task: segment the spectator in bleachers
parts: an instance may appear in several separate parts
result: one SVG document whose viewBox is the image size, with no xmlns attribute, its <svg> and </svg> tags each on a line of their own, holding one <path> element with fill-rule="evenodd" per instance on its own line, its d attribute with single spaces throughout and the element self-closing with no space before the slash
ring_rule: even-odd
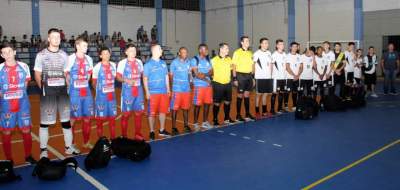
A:
<svg viewBox="0 0 400 190">
<path fill-rule="evenodd" d="M 15 36 L 12 36 L 11 40 L 10 41 L 11 45 L 12 44 L 15 48 L 17 43 Z"/>
<path fill-rule="evenodd" d="M 113 43 L 110 38 L 109 35 L 106 35 L 104 42 L 104 45 L 109 48 L 111 49 L 113 47 Z"/>
<path fill-rule="evenodd" d="M 152 42 L 157 40 L 157 26 L 155 25 L 154 24 L 151 30 L 151 40 Z"/>
<path fill-rule="evenodd" d="M 60 34 L 61 42 L 64 43 L 66 42 L 65 34 L 62 29 L 61 31 L 60 29 Z"/>
<path fill-rule="evenodd" d="M 8 43 L 9 42 L 6 35 L 5 37 L 4 35 L 2 43 Z"/>
<path fill-rule="evenodd" d="M 29 48 L 30 46 L 30 44 L 27 39 L 27 35 L 25 33 L 23 36 L 23 39 L 21 43 L 21 47 L 24 48 Z"/>
<path fill-rule="evenodd" d="M 72 35 L 68 43 L 69 43 L 71 47 L 74 47 L 75 45 L 75 37 Z"/>
<path fill-rule="evenodd" d="M 0 41 L 1 39 L 3 34 L 3 30 L 1 24 L 0 26 Z"/>
<path fill-rule="evenodd" d="M 114 31 L 111 38 L 112 41 L 116 41 L 117 39 L 117 35 L 116 31 Z"/>
<path fill-rule="evenodd" d="M 147 43 L 149 42 L 148 38 L 147 31 L 144 31 L 143 36 L 142 42 Z"/>
<path fill-rule="evenodd" d="M 142 36 L 144 31 L 143 24 L 137 31 L 137 40 L 138 42 L 142 42 Z"/>
<path fill-rule="evenodd" d="M 125 52 L 126 43 L 123 37 L 121 36 L 119 41 L 119 45 L 121 53 Z"/>
</svg>

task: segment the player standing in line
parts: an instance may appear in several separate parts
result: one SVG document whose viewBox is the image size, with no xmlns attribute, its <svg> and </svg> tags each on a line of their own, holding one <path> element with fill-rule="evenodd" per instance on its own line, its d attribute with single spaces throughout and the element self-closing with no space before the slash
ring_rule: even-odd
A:
<svg viewBox="0 0 400 190">
<path fill-rule="evenodd" d="M 271 106 L 271 110 L 268 114 L 267 107 L 267 96 L 270 96 L 273 91 L 273 84 L 272 73 L 273 69 L 272 58 L 271 52 L 268 50 L 269 46 L 268 38 L 261 38 L 259 42 L 260 42 L 260 46 L 258 50 L 253 54 L 255 81 L 256 79 L 256 91 L 257 91 L 255 103 L 256 105 L 256 118 L 259 119 L 266 116 L 271 117 L 274 110 Z M 260 99 L 261 97 L 262 106 L 260 106 Z"/>
<path fill-rule="evenodd" d="M 35 73 L 35 80 L 38 86 L 41 90 L 40 103 L 40 126 L 39 130 L 40 148 L 41 149 L 40 158 L 48 156 L 47 146 L 49 138 L 49 126 L 56 124 L 57 114 L 58 112 L 64 137 L 65 147 L 65 153 L 68 155 L 76 155 L 80 153 L 80 150 L 73 145 L 73 134 L 70 119 L 70 104 L 64 71 L 68 62 L 68 56 L 64 51 L 60 49 L 60 45 L 61 39 L 59 30 L 55 28 L 51 28 L 48 32 L 48 47 L 39 52 L 36 57 L 34 69 Z"/>
<path fill-rule="evenodd" d="M 166 63 L 160 59 L 162 55 L 162 50 L 160 45 L 156 44 L 151 47 L 152 58 L 144 65 L 143 79 L 144 87 L 146 94 L 146 98 L 148 101 L 148 112 L 150 131 L 150 139 L 154 140 L 155 138 L 154 128 L 155 122 L 155 117 L 158 113 L 160 124 L 159 135 L 165 137 L 170 136 L 170 133 L 165 130 L 165 121 L 166 115 L 169 111 L 169 103 L 170 91 L 168 71 Z"/>
<path fill-rule="evenodd" d="M 182 109 L 184 121 L 184 128 L 186 132 L 191 132 L 188 122 L 189 113 L 191 97 L 190 88 L 191 74 L 190 61 L 188 58 L 188 51 L 186 47 L 181 47 L 177 58 L 173 60 L 170 66 L 170 71 L 169 73 L 172 85 L 171 109 L 172 121 L 172 134 L 175 135 L 180 134 L 176 127 L 177 113 L 180 109 Z"/>
<path fill-rule="evenodd" d="M 101 61 L 95 65 L 93 69 L 92 82 L 92 86 L 95 87 L 96 92 L 95 99 L 95 116 L 97 127 L 97 136 L 102 138 L 103 134 L 103 126 L 105 121 L 108 121 L 109 125 L 110 134 L 110 138 L 113 139 L 116 137 L 115 132 L 115 119 L 117 114 L 116 101 L 115 88 L 116 66 L 114 62 L 110 62 L 111 52 L 109 48 L 105 47 L 101 47 L 99 53 Z"/>
<path fill-rule="evenodd" d="M 22 133 L 24 147 L 25 161 L 33 164 L 37 161 L 31 156 L 32 142 L 31 131 L 32 125 L 30 113 L 30 104 L 27 89 L 28 83 L 31 79 L 29 67 L 27 64 L 15 60 L 16 51 L 12 45 L 8 43 L 4 43 L 1 48 L 1 55 L 5 60 L 5 62 L 0 64 L 0 119 L 1 117 L 0 126 L 0 131 L 2 131 L 2 139 L 3 149 L 6 159 L 13 161 L 11 143 L 11 132 L 14 130 L 19 129 Z"/>
<path fill-rule="evenodd" d="M 82 121 L 83 147 L 89 149 L 93 148 L 89 141 L 90 139 L 91 125 L 90 121 L 94 115 L 94 110 L 93 99 L 89 85 L 89 81 L 92 73 L 93 67 L 93 61 L 91 57 L 86 54 L 88 48 L 88 44 L 84 38 L 78 37 L 75 42 L 76 53 L 72 54 L 68 57 L 68 64 L 65 70 L 66 79 L 69 90 L 71 113 L 70 111 L 71 119 L 71 123 L 74 129 L 77 121 Z"/>
<path fill-rule="evenodd" d="M 121 113 L 122 111 L 121 126 L 122 136 L 127 137 L 128 128 L 129 124 L 128 123 L 129 117 L 133 114 L 134 118 L 135 130 L 134 138 L 139 140 L 143 140 L 143 136 L 141 132 L 142 124 L 142 117 L 144 109 L 144 94 L 141 79 L 144 71 L 144 67 L 142 61 L 136 58 L 137 52 L 136 46 L 133 44 L 128 44 L 125 50 L 126 58 L 122 60 L 118 63 L 117 70 L 117 80 L 122 83 L 121 100 Z"/>
</svg>

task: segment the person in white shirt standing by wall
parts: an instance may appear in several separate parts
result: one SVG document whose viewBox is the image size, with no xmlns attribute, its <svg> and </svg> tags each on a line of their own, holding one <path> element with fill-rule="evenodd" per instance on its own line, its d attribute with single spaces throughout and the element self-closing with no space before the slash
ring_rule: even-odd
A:
<svg viewBox="0 0 400 190">
<path fill-rule="evenodd" d="M 378 63 L 378 59 L 376 53 L 375 55 L 375 50 L 373 46 L 370 46 L 368 50 L 368 54 L 364 57 L 364 61 L 365 65 L 363 66 L 365 67 L 364 72 L 364 79 L 365 87 L 367 92 L 366 96 L 371 95 L 371 97 L 373 97 L 377 98 L 379 96 L 375 93 L 376 77 L 376 67 Z"/>
</svg>

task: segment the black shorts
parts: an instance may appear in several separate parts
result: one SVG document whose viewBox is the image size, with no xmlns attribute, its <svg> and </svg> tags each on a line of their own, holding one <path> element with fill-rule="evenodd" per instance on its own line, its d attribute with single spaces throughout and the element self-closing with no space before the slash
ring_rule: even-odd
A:
<svg viewBox="0 0 400 190">
<path fill-rule="evenodd" d="M 277 81 L 276 79 L 276 90 L 274 91 L 278 92 L 282 92 L 286 91 L 287 83 L 286 85 L 286 80 L 282 79 L 283 80 L 278 79 Z"/>
<path fill-rule="evenodd" d="M 361 84 L 361 78 L 354 78 L 354 79 L 356 82 L 356 84 Z"/>
<path fill-rule="evenodd" d="M 334 74 L 333 78 L 334 76 L 334 85 L 343 85 L 345 82 L 345 77 L 343 73 L 340 75 Z"/>
<path fill-rule="evenodd" d="M 365 85 L 371 85 L 371 84 L 375 85 L 376 84 L 377 76 L 376 78 L 376 73 L 370 74 L 365 73 L 364 75 L 365 77 L 364 81 Z"/>
<path fill-rule="evenodd" d="M 313 84 L 313 80 L 312 79 L 310 80 L 301 80 L 300 83 L 300 87 L 301 87 L 303 91 L 307 91 L 309 93 L 311 90 L 311 88 Z"/>
<path fill-rule="evenodd" d="M 256 79 L 256 89 L 257 93 L 272 93 L 273 91 L 273 79 Z"/>
<path fill-rule="evenodd" d="M 246 91 L 252 91 L 253 87 L 253 78 L 251 73 L 237 73 L 236 78 L 237 76 L 238 86 L 238 93 L 242 93 Z"/>
<path fill-rule="evenodd" d="M 285 89 L 289 92 L 297 92 L 298 90 L 299 84 L 299 80 L 295 81 L 292 79 L 287 79 L 287 89 Z"/>
<path fill-rule="evenodd" d="M 220 103 L 223 101 L 228 101 L 230 102 L 232 98 L 232 87 L 231 83 L 226 84 L 222 84 L 214 81 L 212 82 L 213 94 L 213 99 L 214 103 Z"/>
<path fill-rule="evenodd" d="M 347 78 L 346 82 L 351 83 L 355 82 L 354 81 L 354 72 L 348 72 L 347 74 Z"/>
</svg>

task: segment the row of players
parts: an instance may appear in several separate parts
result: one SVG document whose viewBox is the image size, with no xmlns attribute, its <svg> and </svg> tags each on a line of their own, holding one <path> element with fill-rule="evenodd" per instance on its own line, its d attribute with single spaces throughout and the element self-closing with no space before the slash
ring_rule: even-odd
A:
<svg viewBox="0 0 400 190">
<path fill-rule="evenodd" d="M 133 115 L 135 129 L 134 139 L 144 140 L 141 130 L 146 98 L 148 106 L 147 113 L 150 129 L 150 139 L 155 139 L 155 120 L 157 115 L 161 124 L 157 135 L 166 136 L 178 134 L 176 126 L 177 111 L 183 111 L 185 133 L 202 128 L 208 129 L 219 125 L 218 116 L 222 103 L 224 112 L 224 124 L 257 119 L 250 112 L 250 93 L 256 87 L 256 117 L 276 115 L 274 108 L 267 111 L 267 96 L 271 95 L 270 107 L 275 108 L 275 99 L 279 100 L 277 114 L 286 110 L 289 93 L 292 94 L 293 104 L 296 105 L 298 91 L 308 94 L 321 92 L 323 87 L 330 84 L 343 88 L 344 83 L 360 83 L 362 66 L 370 69 L 365 74 L 366 83 L 375 84 L 375 67 L 377 60 L 372 47 L 363 60 L 360 50 L 354 51 L 354 43 L 349 43 L 350 51 L 342 53 L 340 43 L 335 43 L 334 51 L 331 51 L 329 42 L 324 42 L 323 47 L 311 48 L 302 55 L 298 54 L 298 44 L 294 42 L 290 44 L 290 52 L 286 54 L 283 40 L 276 40 L 276 50 L 273 54 L 268 50 L 269 42 L 267 38 L 260 39 L 260 48 L 253 54 L 249 49 L 249 38 L 245 36 L 241 38 L 241 47 L 234 52 L 232 58 L 229 57 L 229 44 L 220 43 L 218 55 L 209 60 L 207 44 L 199 44 L 198 53 L 193 59 L 188 59 L 188 49 L 180 47 L 178 56 L 168 68 L 165 62 L 161 60 L 162 50 L 158 44 L 151 47 L 152 58 L 144 64 L 136 57 L 136 47 L 132 44 L 128 44 L 125 51 L 126 57 L 117 64 L 110 61 L 111 51 L 107 48 L 100 48 L 99 54 L 101 61 L 93 67 L 92 59 L 86 54 L 88 44 L 82 37 L 75 41 L 76 53 L 69 56 L 59 48 L 60 42 L 60 33 L 58 29 L 51 28 L 48 33 L 49 47 L 38 53 L 35 63 L 35 78 L 41 90 L 40 103 L 40 125 L 39 134 L 41 153 L 40 157 L 48 157 L 47 146 L 49 136 L 48 127 L 55 124 L 58 112 L 64 136 L 66 154 L 79 154 L 80 150 L 73 144 L 73 128 L 79 120 L 82 124 L 84 148 L 93 148 L 89 141 L 91 128 L 90 121 L 95 118 L 97 125 L 97 136 L 103 136 L 103 125 L 108 121 L 111 138 L 115 138 L 115 121 L 117 113 L 117 104 L 114 84 L 116 79 L 122 83 L 120 107 L 122 115 L 121 122 L 122 136 L 127 136 L 128 120 Z M 2 44 L 1 55 L 6 61 L 0 65 L 0 78 L 1 118 L 0 127 L 3 133 L 3 148 L 7 159 L 12 160 L 11 145 L 11 131 L 18 128 L 22 131 L 25 150 L 26 162 L 34 163 L 35 159 L 31 155 L 32 140 L 30 131 L 32 126 L 29 99 L 27 92 L 27 84 L 31 79 L 28 66 L 24 63 L 15 60 L 16 51 L 11 44 Z M 241 110 L 242 102 L 244 102 L 245 111 L 244 118 L 239 111 L 234 119 L 230 115 L 233 85 L 237 90 L 236 110 Z M 171 110 L 172 132 L 166 132 L 165 127 L 166 115 Z M 194 104 L 194 125 L 192 130 L 188 123 L 190 105 Z M 213 104 L 213 125 L 208 122 L 209 107 Z M 201 107 L 203 107 L 203 123 L 198 122 Z M 95 97 L 93 101 L 89 81 L 95 89 Z"/>
</svg>

